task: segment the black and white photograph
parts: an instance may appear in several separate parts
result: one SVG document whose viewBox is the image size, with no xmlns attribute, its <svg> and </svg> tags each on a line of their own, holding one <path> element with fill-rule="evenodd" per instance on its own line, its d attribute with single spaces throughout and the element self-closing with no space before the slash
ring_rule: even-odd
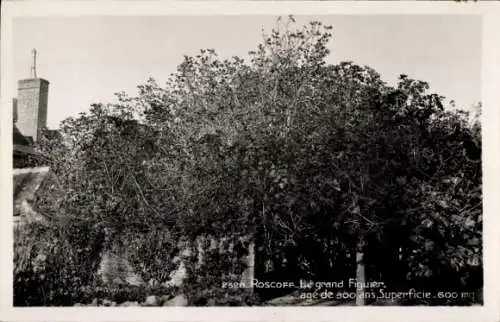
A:
<svg viewBox="0 0 500 322">
<path fill-rule="evenodd" d="M 413 307 L 482 308 L 485 304 L 484 229 L 483 146 L 485 110 L 492 107 L 484 104 L 484 22 L 480 14 L 303 14 L 282 8 L 280 13 L 258 14 L 25 16 L 11 18 L 10 78 L 1 77 L 11 90 L 2 94 L 2 113 L 11 117 L 2 123 L 2 136 L 8 124 L 11 151 L 4 151 L 10 165 L 12 213 L 5 212 L 11 232 L 12 307 L 137 308 L 244 307 L 248 308 L 311 307 Z"/>
</svg>

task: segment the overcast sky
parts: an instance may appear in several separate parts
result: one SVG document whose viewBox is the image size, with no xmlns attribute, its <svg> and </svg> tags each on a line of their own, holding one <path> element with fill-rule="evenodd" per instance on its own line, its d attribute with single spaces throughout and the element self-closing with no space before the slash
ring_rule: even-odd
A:
<svg viewBox="0 0 500 322">
<path fill-rule="evenodd" d="M 203 48 L 213 48 L 223 57 L 237 55 L 243 57 L 262 40 L 262 27 L 269 31 L 275 24 L 276 16 L 204 16 L 106 17 L 96 17 L 18 18 L 13 21 L 14 84 L 18 79 L 28 78 L 30 74 L 31 48 L 37 48 L 38 76 L 50 81 L 49 93 L 48 128 L 57 128 L 61 120 L 87 110 L 92 102 L 113 102 L 115 92 L 124 91 L 135 95 L 137 86 L 151 76 L 162 84 L 182 60 L 183 55 L 195 55 Z M 297 26 L 312 20 L 319 20 L 334 27 L 329 62 L 334 63 L 347 60 L 375 68 L 388 83 L 393 83 L 401 73 L 407 74 L 411 77 L 429 82 L 433 91 L 456 101 L 459 106 L 467 108 L 481 100 L 481 20 L 476 16 L 400 16 L 361 15 L 357 16 L 338 16 L 297 17 Z"/>
</svg>

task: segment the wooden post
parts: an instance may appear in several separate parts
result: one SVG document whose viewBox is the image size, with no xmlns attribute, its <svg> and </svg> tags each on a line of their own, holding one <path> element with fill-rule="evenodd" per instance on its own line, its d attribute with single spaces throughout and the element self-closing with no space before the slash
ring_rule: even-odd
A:
<svg viewBox="0 0 500 322">
<path fill-rule="evenodd" d="M 357 284 L 356 291 L 356 306 L 364 306 L 366 303 L 364 295 L 365 290 L 364 285 L 366 281 L 365 271 L 364 254 L 364 241 L 362 233 L 359 234 L 356 249 L 356 280 Z"/>
<path fill-rule="evenodd" d="M 255 275 L 255 243 L 252 239 L 249 242 L 248 256 L 247 254 L 246 259 L 247 267 L 243 273 L 243 275 L 241 281 L 243 285 L 247 288 L 253 293 L 253 287 L 251 287 L 253 279 L 254 279 Z"/>
</svg>

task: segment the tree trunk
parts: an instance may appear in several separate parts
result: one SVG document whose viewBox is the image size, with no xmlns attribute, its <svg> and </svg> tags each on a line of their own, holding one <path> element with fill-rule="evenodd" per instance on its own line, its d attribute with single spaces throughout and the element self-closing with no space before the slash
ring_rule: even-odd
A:
<svg viewBox="0 0 500 322">
<path fill-rule="evenodd" d="M 366 304 L 364 295 L 365 291 L 364 285 L 366 280 L 365 272 L 364 253 L 364 239 L 361 233 L 358 238 L 356 249 L 356 280 L 357 284 L 356 291 L 356 306 L 363 306 Z"/>
</svg>

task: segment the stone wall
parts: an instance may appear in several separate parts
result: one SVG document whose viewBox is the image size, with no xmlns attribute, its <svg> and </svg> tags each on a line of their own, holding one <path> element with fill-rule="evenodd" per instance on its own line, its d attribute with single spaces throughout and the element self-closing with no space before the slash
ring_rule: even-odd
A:
<svg viewBox="0 0 500 322">
<path fill-rule="evenodd" d="M 127 284 L 131 285 L 152 284 L 158 283 L 160 281 L 143 281 L 139 275 L 134 270 L 126 257 L 126 249 L 122 249 L 117 243 L 112 248 L 103 255 L 98 273 L 103 283 L 110 284 Z M 180 241 L 178 247 L 184 250 L 176 257 L 172 259 L 177 268 L 170 273 L 167 281 L 161 281 L 165 286 L 172 287 L 181 287 L 187 277 L 186 261 L 193 255 L 190 247 L 184 241 Z M 255 245 L 248 237 L 243 240 L 249 244 L 248 254 L 245 259 L 247 266 L 240 279 L 243 284 L 250 287 L 255 273 Z M 201 245 L 206 241 L 201 237 L 196 240 L 197 256 L 197 267 L 198 269 L 206 258 Z M 210 248 L 215 249 L 219 247 L 221 242 L 211 238 L 210 243 Z"/>
</svg>

